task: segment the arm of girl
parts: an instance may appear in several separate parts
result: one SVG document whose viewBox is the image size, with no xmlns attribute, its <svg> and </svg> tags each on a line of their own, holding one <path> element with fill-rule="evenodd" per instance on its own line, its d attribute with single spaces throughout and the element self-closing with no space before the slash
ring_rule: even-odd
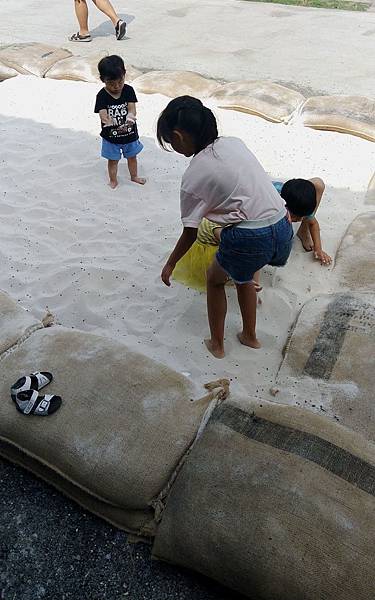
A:
<svg viewBox="0 0 375 600">
<path fill-rule="evenodd" d="M 170 278 L 172 274 L 176 264 L 189 249 L 192 245 L 196 239 L 197 235 L 197 228 L 185 227 L 174 249 L 163 268 L 161 275 L 161 278 L 165 285 L 170 286 Z"/>
</svg>

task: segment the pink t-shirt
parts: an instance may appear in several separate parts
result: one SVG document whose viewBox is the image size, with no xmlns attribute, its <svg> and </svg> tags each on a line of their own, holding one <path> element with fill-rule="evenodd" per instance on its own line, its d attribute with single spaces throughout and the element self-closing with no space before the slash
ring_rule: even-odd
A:
<svg viewBox="0 0 375 600">
<path fill-rule="evenodd" d="M 256 158 L 243 142 L 239 138 L 231 137 L 220 137 L 213 143 L 193 157 L 182 178 L 180 197 L 181 218 L 184 226 L 197 228 L 203 217 L 220 224 L 226 225 L 246 220 L 252 221 L 264 219 L 272 216 L 283 209 L 285 203 L 274 187 L 271 180 Z"/>
</svg>

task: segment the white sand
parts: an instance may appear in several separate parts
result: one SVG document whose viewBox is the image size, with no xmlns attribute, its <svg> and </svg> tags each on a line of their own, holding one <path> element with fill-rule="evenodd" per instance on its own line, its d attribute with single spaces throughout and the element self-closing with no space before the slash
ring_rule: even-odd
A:
<svg viewBox="0 0 375 600">
<path fill-rule="evenodd" d="M 140 173 L 149 179 L 145 187 L 130 183 L 125 163 L 121 165 L 119 189 L 113 191 L 106 184 L 106 161 L 99 157 L 100 142 L 98 117 L 92 112 L 98 85 L 18 77 L 1 84 L 0 104 L 2 149 L 0 167 L 2 186 L 0 198 L 0 286 L 40 318 L 47 305 L 63 325 L 118 338 L 130 347 L 146 354 L 203 383 L 219 376 L 227 376 L 250 394 L 267 396 L 282 358 L 282 350 L 290 328 L 303 302 L 316 295 L 340 290 L 334 270 L 322 267 L 296 242 L 289 264 L 283 269 L 266 268 L 264 272 L 263 306 L 258 310 L 258 335 L 263 345 L 261 350 L 250 350 L 240 345 L 234 336 L 241 326 L 234 290 L 228 289 L 229 305 L 226 333 L 226 358 L 220 362 L 209 355 L 201 341 L 208 332 L 204 295 L 175 283 L 168 289 L 160 282 L 160 271 L 181 230 L 179 218 L 179 180 L 189 160 L 163 151 L 155 145 L 154 133 L 157 116 L 168 101 L 165 97 L 139 95 L 138 122 L 145 149 L 139 157 Z M 347 227 L 356 215 L 369 209 L 363 205 L 364 192 L 373 173 L 375 162 L 375 144 L 346 135 L 310 130 L 298 124 L 276 125 L 245 114 L 215 109 L 222 135 L 239 135 L 254 152 L 273 178 L 322 176 L 328 186 L 319 213 L 324 249 L 333 256 Z"/>
</svg>

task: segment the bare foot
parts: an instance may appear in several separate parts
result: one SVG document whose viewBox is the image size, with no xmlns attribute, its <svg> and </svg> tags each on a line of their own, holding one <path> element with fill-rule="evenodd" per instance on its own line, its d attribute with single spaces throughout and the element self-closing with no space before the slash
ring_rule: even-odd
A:
<svg viewBox="0 0 375 600">
<path fill-rule="evenodd" d="M 131 180 L 132 181 L 139 184 L 144 185 L 146 183 L 146 179 L 142 177 L 132 177 Z"/>
<path fill-rule="evenodd" d="M 241 333 L 236 334 L 241 344 L 245 345 L 252 348 L 257 349 L 261 347 L 260 343 L 255 336 L 245 336 L 242 331 Z"/>
<path fill-rule="evenodd" d="M 115 180 L 110 180 L 108 184 L 112 189 L 115 189 L 118 185 L 118 181 L 117 179 Z"/>
<path fill-rule="evenodd" d="M 307 229 L 307 232 L 304 228 L 301 233 L 301 228 L 297 231 L 297 235 L 301 241 L 303 247 L 306 252 L 309 252 L 313 250 L 313 244 L 311 236 L 309 231 Z"/>
<path fill-rule="evenodd" d="M 206 346 L 209 351 L 214 357 L 219 359 L 224 358 L 225 355 L 224 350 L 222 347 L 217 347 L 219 346 L 214 345 L 211 339 L 205 339 L 204 342 Z"/>
</svg>

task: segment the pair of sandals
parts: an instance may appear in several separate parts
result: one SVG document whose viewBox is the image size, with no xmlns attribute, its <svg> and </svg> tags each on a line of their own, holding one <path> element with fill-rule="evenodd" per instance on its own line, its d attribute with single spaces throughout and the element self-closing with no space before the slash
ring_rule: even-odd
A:
<svg viewBox="0 0 375 600">
<path fill-rule="evenodd" d="M 126 23 L 120 19 L 117 23 L 115 27 L 115 34 L 117 40 L 121 40 L 125 37 L 126 33 Z M 93 37 L 89 34 L 83 36 L 78 32 L 69 37 L 69 41 L 74 42 L 91 42 Z"/>
<path fill-rule="evenodd" d="M 39 395 L 38 391 L 50 383 L 53 378 L 52 374 L 48 372 L 34 372 L 28 376 L 24 376 L 18 379 L 11 387 L 11 396 L 15 404 L 18 411 L 26 415 L 32 414 L 42 416 L 49 416 L 58 410 L 62 403 L 62 397 L 55 395 Z"/>
</svg>

